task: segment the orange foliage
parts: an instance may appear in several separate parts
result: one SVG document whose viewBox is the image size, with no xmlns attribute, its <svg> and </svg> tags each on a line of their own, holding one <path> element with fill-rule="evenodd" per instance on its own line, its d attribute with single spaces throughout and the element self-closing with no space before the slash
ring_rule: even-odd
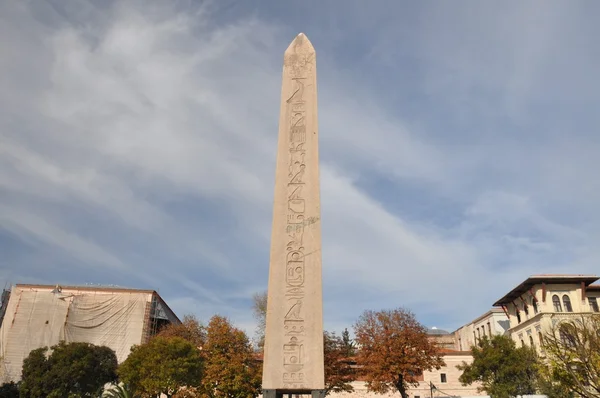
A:
<svg viewBox="0 0 600 398">
<path fill-rule="evenodd" d="M 439 369 L 444 363 L 437 345 L 428 338 L 426 328 L 419 323 L 412 312 L 401 308 L 389 311 L 365 311 L 355 325 L 356 341 L 359 347 L 357 361 L 366 382 L 369 390 L 379 393 L 385 393 L 394 388 L 398 390 L 403 398 L 408 397 L 407 390 L 410 385 L 418 386 L 418 376 L 425 370 Z"/>
</svg>

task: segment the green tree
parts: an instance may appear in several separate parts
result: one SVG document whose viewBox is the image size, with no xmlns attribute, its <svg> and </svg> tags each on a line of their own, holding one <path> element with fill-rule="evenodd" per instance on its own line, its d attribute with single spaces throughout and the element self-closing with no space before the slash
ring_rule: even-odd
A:
<svg viewBox="0 0 600 398">
<path fill-rule="evenodd" d="M 355 370 L 351 365 L 347 351 L 347 346 L 345 346 L 343 338 L 338 336 L 334 333 L 330 333 L 325 331 L 323 336 L 324 340 L 325 389 L 327 395 L 331 392 L 353 392 L 354 390 L 350 383 L 356 379 L 356 374 Z"/>
<path fill-rule="evenodd" d="M 19 386 L 17 383 L 13 382 L 9 382 L 4 384 L 0 385 L 0 398 L 19 398 Z"/>
<path fill-rule="evenodd" d="M 115 384 L 110 388 L 106 391 L 104 392 L 103 397 L 106 398 L 132 398 L 134 397 L 133 393 L 129 387 L 125 385 L 121 384 Z"/>
<path fill-rule="evenodd" d="M 341 335 L 342 341 L 342 347 L 344 354 L 347 358 L 353 357 L 356 353 L 356 349 L 354 341 L 351 339 L 350 334 L 347 328 L 345 328 Z"/>
<path fill-rule="evenodd" d="M 200 385 L 202 377 L 203 360 L 200 349 L 190 342 L 180 337 L 170 337 L 156 336 L 145 344 L 132 347 L 130 355 L 119 367 L 117 372 L 121 381 L 130 386 L 135 393 L 144 397 L 154 397 L 163 394 L 170 397 L 184 386 L 194 387 Z"/>
<path fill-rule="evenodd" d="M 396 389 L 403 398 L 409 397 L 407 391 L 409 387 L 419 385 L 417 376 L 426 370 L 440 369 L 444 364 L 437 345 L 428 338 L 427 329 L 417 321 L 413 313 L 402 308 L 389 311 L 365 311 L 354 326 L 356 341 L 361 348 L 358 352 L 357 361 L 365 378 L 368 390 L 378 393 L 387 393 L 391 389 Z"/>
<path fill-rule="evenodd" d="M 469 385 L 475 382 L 481 383 L 481 387 L 477 387 L 479 392 L 484 391 L 493 398 L 510 398 L 526 394 L 535 394 L 536 390 L 538 358 L 534 349 L 527 347 L 516 347 L 515 343 L 510 337 L 499 335 L 490 338 L 484 337 L 479 340 L 477 346 L 473 346 L 471 350 L 474 361 L 470 364 L 464 362 L 456 367 L 463 372 L 459 379 L 463 385 Z"/>
<path fill-rule="evenodd" d="M 544 335 L 542 346 L 546 358 L 540 367 L 541 380 L 542 384 L 540 390 L 547 395 L 552 395 L 556 396 L 561 393 L 577 394 L 583 398 L 600 398 L 600 315 L 585 315 L 580 317 L 565 319 L 555 323 L 553 327 Z"/>
<path fill-rule="evenodd" d="M 207 340 L 202 352 L 206 361 L 204 376 L 202 382 L 202 390 L 209 398 L 249 398 L 257 396 L 260 392 L 261 386 L 261 366 L 255 355 L 253 348 L 246 334 L 242 330 L 235 328 L 225 317 L 214 315 L 207 326 Z"/>
<path fill-rule="evenodd" d="M 95 397 L 100 394 L 105 384 L 116 381 L 117 358 L 113 350 L 104 346 L 97 346 L 87 343 L 76 342 L 70 343 L 60 342 L 59 344 L 51 347 L 51 354 L 47 356 L 48 349 L 45 347 L 31 351 L 29 355 L 23 362 L 22 379 L 20 390 L 21 397 L 26 398 L 46 397 L 50 398 L 79 397 Z"/>
<path fill-rule="evenodd" d="M 24 359 L 22 367 L 22 375 L 20 391 L 22 398 L 33 398 L 47 396 L 49 387 L 47 375 L 50 369 L 48 358 L 46 357 L 47 347 L 42 347 L 31 351 L 28 356 Z"/>
</svg>

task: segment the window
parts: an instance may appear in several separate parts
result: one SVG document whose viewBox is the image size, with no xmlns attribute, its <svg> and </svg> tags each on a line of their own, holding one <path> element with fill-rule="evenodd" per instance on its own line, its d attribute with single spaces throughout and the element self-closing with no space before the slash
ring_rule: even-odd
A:
<svg viewBox="0 0 600 398">
<path fill-rule="evenodd" d="M 540 346 L 544 345 L 543 344 L 543 336 L 541 331 L 538 331 L 538 338 Z"/>
<path fill-rule="evenodd" d="M 520 340 L 521 344 L 521 347 L 524 347 L 525 345 L 525 343 L 523 339 Z"/>
<path fill-rule="evenodd" d="M 532 335 L 529 335 L 530 346 L 533 348 L 535 347 Z"/>
<path fill-rule="evenodd" d="M 491 330 L 491 326 L 490 322 L 487 323 L 488 333 L 491 338 L 492 333 Z"/>
<path fill-rule="evenodd" d="M 447 378 L 445 373 L 442 373 L 440 374 L 441 378 L 441 383 L 445 383 L 447 382 Z"/>
<path fill-rule="evenodd" d="M 485 336 L 485 328 L 482 326 L 481 328 L 482 336 L 486 337 Z"/>
<path fill-rule="evenodd" d="M 575 336 L 569 325 L 562 325 L 559 330 L 560 338 L 563 344 L 568 347 L 572 348 L 576 346 L 577 344 Z"/>
<path fill-rule="evenodd" d="M 537 301 L 534 296 L 532 299 L 532 305 L 534 313 L 535 314 L 539 313 L 538 312 Z"/>
<path fill-rule="evenodd" d="M 563 302 L 564 308 L 566 312 L 573 312 L 569 296 L 565 294 L 564 296 L 563 294 Z"/>
<path fill-rule="evenodd" d="M 588 301 L 591 311 L 596 312 L 600 312 L 599 305 L 598 307 L 598 302 L 596 297 L 588 297 Z"/>
<path fill-rule="evenodd" d="M 516 315 L 518 323 L 521 323 L 521 319 L 520 312 L 517 308 L 516 311 Z"/>
<path fill-rule="evenodd" d="M 524 303 L 523 306 L 524 313 L 528 316 L 529 314 L 528 307 L 526 303 Z"/>
<path fill-rule="evenodd" d="M 557 296 L 559 295 L 553 295 L 552 298 L 554 309 L 555 312 L 562 312 L 562 309 L 559 297 Z"/>
</svg>

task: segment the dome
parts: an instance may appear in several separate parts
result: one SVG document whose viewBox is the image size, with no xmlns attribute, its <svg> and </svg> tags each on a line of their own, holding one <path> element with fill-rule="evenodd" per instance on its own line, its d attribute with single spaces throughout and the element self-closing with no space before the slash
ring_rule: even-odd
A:
<svg viewBox="0 0 600 398">
<path fill-rule="evenodd" d="M 427 334 L 432 335 L 447 335 L 451 334 L 449 332 L 445 330 L 439 329 L 437 327 L 427 328 Z"/>
</svg>

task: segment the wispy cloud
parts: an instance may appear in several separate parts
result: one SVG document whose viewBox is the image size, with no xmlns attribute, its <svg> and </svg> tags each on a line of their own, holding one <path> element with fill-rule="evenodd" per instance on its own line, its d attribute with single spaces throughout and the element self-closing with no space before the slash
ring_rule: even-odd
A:
<svg viewBox="0 0 600 398">
<path fill-rule="evenodd" d="M 266 289 L 282 52 L 298 28 L 307 32 L 318 51 L 325 317 L 326 327 L 339 330 L 352 324 L 362 310 L 409 305 L 426 324 L 453 328 L 485 311 L 500 296 L 531 272 L 596 272 L 600 189 L 593 172 L 599 168 L 598 116 L 592 111 L 600 100 L 592 74 L 600 58 L 592 49 L 594 22 L 583 9 L 551 7 L 497 9 L 488 5 L 466 8 L 429 3 L 397 10 L 405 25 L 383 17 L 383 10 L 349 7 L 327 14 L 327 8 L 304 28 L 300 19 L 309 9 L 301 7 L 284 14 L 277 6 L 253 9 L 225 3 L 99 3 L 83 1 L 74 6 L 61 3 L 6 3 L 0 6 L 0 86 L 0 247 L 10 247 L 1 263 L 0 281 L 63 283 L 98 282 L 158 289 L 178 313 L 194 312 L 205 319 L 216 312 L 229 316 L 252 333 L 251 294 Z M 362 11 L 380 19 L 376 25 L 364 21 Z"/>
</svg>

